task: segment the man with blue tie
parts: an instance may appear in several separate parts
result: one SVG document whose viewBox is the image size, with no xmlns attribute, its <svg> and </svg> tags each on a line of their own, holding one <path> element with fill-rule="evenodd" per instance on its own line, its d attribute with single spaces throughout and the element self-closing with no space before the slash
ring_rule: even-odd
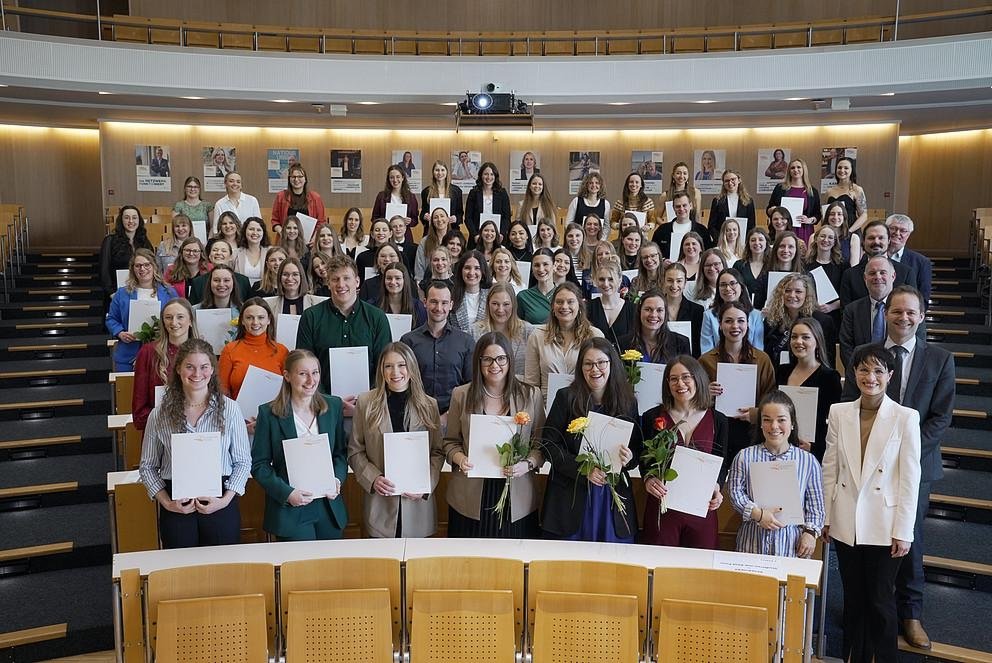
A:
<svg viewBox="0 0 992 663">
<path fill-rule="evenodd" d="M 856 347 L 868 343 L 881 343 L 885 337 L 885 301 L 892 290 L 895 278 L 895 270 L 891 261 L 885 255 L 870 257 L 865 264 L 864 275 L 864 282 L 869 295 L 856 300 L 844 307 L 840 333 L 841 359 L 845 367 L 849 367 L 851 357 Z"/>
<path fill-rule="evenodd" d="M 955 367 L 953 357 L 947 350 L 929 344 L 918 335 L 924 318 L 924 297 L 914 286 L 896 286 L 887 297 L 885 346 L 893 353 L 896 363 L 886 395 L 902 405 L 918 411 L 920 415 L 921 441 L 921 476 L 913 542 L 909 554 L 903 558 L 896 580 L 897 609 L 904 637 L 910 645 L 923 649 L 930 649 L 931 643 L 921 623 L 923 591 L 925 580 L 923 569 L 923 538 L 922 525 L 928 509 L 931 484 L 943 476 L 940 442 L 951 422 L 955 391 Z M 842 400 L 851 401 L 859 396 L 852 367 L 848 366 Z"/>
</svg>

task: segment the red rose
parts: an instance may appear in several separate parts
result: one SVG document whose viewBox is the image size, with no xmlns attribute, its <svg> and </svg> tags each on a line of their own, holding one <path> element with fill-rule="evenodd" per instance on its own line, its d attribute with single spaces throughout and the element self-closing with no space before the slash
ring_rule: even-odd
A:
<svg viewBox="0 0 992 663">
<path fill-rule="evenodd" d="M 663 417 L 659 417 L 655 419 L 655 424 L 656 430 L 661 431 L 666 427 L 667 420 Z"/>
</svg>

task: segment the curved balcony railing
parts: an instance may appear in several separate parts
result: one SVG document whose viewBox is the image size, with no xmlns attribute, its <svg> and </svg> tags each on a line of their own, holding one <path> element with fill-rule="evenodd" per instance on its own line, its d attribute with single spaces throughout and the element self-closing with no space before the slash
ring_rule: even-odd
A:
<svg viewBox="0 0 992 663">
<path fill-rule="evenodd" d="M 844 45 L 898 40 L 900 28 L 927 25 L 940 34 L 963 34 L 977 31 L 975 19 L 992 17 L 992 5 L 898 16 L 894 15 L 808 22 L 661 30 L 558 31 L 530 32 L 433 32 L 352 30 L 281 27 L 122 16 L 109 17 L 29 8 L 0 4 L 0 18 L 4 30 L 19 30 L 19 18 L 72 23 L 96 39 L 120 42 L 207 48 L 345 55 L 506 56 L 577 56 L 656 55 Z"/>
</svg>

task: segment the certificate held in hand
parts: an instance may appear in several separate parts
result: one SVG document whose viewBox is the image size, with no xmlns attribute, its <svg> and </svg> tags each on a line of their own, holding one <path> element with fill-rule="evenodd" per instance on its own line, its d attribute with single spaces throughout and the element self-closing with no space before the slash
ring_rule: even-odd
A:
<svg viewBox="0 0 992 663">
<path fill-rule="evenodd" d="M 782 461 L 756 462 L 749 464 L 750 486 L 754 502 L 759 508 L 773 510 L 777 520 L 785 525 L 804 525 L 803 501 L 800 490 L 797 463 L 793 460 Z"/>
<path fill-rule="evenodd" d="M 594 412 L 588 412 L 589 423 L 584 434 L 584 446 L 590 445 L 603 452 L 615 471 L 619 471 L 620 467 L 619 448 L 628 446 L 634 426 L 634 422 L 608 416 Z"/>
<path fill-rule="evenodd" d="M 384 452 L 384 475 L 394 486 L 394 494 L 398 495 L 406 493 L 422 495 L 432 493 L 430 469 L 429 435 L 426 430 L 417 432 L 385 433 L 383 438 Z"/>
<path fill-rule="evenodd" d="M 337 482 L 334 471 L 328 435 L 322 432 L 321 434 L 283 440 L 283 446 L 289 482 L 292 487 L 319 497 L 337 493 Z"/>
<path fill-rule="evenodd" d="M 370 390 L 368 355 L 368 349 L 366 346 L 329 348 L 329 367 L 331 375 L 331 394 L 342 398 L 356 396 Z"/>
<path fill-rule="evenodd" d="M 171 438 L 172 500 L 182 500 L 201 497 L 221 497 L 222 490 L 221 436 L 219 432 L 173 434 Z"/>
<path fill-rule="evenodd" d="M 666 484 L 667 489 L 666 502 L 668 509 L 700 517 L 706 516 L 722 463 L 721 457 L 679 445 L 675 450 L 671 467 L 679 474 L 676 479 Z"/>
<path fill-rule="evenodd" d="M 159 315 L 161 308 L 161 303 L 155 299 L 134 299 L 129 302 L 128 324 L 127 331 L 133 334 L 139 332 L 144 323 L 151 323 L 152 318 Z"/>
<path fill-rule="evenodd" d="M 282 376 L 251 365 L 247 371 L 236 401 L 241 410 L 244 420 L 257 418 L 260 405 L 271 402 L 278 394 L 283 381 Z"/>
<path fill-rule="evenodd" d="M 753 364 L 737 364 L 720 362 L 717 366 L 717 373 L 716 380 L 722 387 L 723 393 L 716 397 L 715 405 L 717 410 L 729 417 L 737 417 L 740 413 L 740 409 L 755 407 L 755 403 L 757 387 L 757 366 Z"/>
<path fill-rule="evenodd" d="M 502 466 L 496 446 L 510 441 L 517 428 L 512 416 L 504 416 L 471 414 L 470 419 L 470 432 L 468 444 L 468 454 L 474 468 L 468 470 L 467 475 L 472 478 L 504 478 Z"/>
</svg>

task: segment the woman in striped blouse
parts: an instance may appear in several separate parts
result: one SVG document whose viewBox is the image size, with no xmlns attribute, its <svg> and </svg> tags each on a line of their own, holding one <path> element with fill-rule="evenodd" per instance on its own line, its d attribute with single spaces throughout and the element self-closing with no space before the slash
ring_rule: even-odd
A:
<svg viewBox="0 0 992 663">
<path fill-rule="evenodd" d="M 180 346 L 161 406 L 154 408 L 147 420 L 138 474 L 150 497 L 159 503 L 159 528 L 164 548 L 173 548 L 236 544 L 240 537 L 240 520 L 238 496 L 244 494 L 251 467 L 251 450 L 245 423 L 239 406 L 221 393 L 217 373 L 217 362 L 209 343 L 200 339 L 190 339 Z M 209 496 L 172 500 L 172 436 L 176 434 L 219 432 L 221 436 L 222 495 L 218 497 Z"/>
<path fill-rule="evenodd" d="M 756 435 L 756 444 L 740 451 L 734 459 L 728 478 L 729 494 L 734 508 L 742 514 L 743 522 L 738 532 L 736 550 L 742 552 L 807 558 L 811 557 L 824 523 L 824 506 L 821 467 L 813 455 L 799 447 L 797 418 L 793 402 L 783 391 L 775 390 L 765 395 L 758 407 L 760 426 Z M 794 460 L 802 503 L 803 525 L 785 525 L 780 519 L 781 506 L 756 504 L 752 489 L 751 464 L 761 462 L 781 462 Z"/>
</svg>

